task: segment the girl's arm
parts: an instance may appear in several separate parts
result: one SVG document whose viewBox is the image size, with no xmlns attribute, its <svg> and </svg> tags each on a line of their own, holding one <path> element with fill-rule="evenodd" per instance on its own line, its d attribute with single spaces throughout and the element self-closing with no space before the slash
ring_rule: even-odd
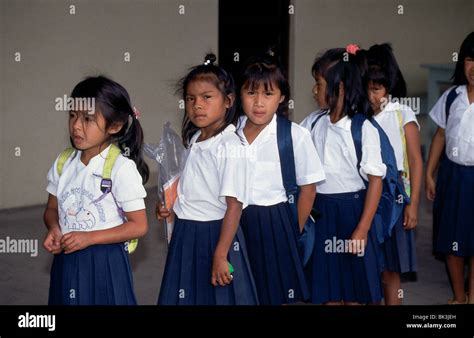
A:
<svg viewBox="0 0 474 338">
<path fill-rule="evenodd" d="M 46 208 L 43 216 L 44 222 L 48 230 L 46 237 L 43 243 L 43 247 L 48 251 L 54 254 L 61 252 L 60 239 L 61 241 L 62 234 L 60 229 L 58 211 L 58 204 L 57 197 L 49 193 L 49 195 Z"/>
<path fill-rule="evenodd" d="M 407 148 L 407 152 L 410 176 L 411 200 L 410 204 L 405 209 L 404 222 L 403 224 L 406 229 L 412 229 L 417 225 L 418 219 L 418 208 L 420 195 L 423 165 L 421 154 L 420 141 L 420 136 L 418 128 L 415 122 L 407 123 L 404 128 Z"/>
<path fill-rule="evenodd" d="M 312 209 L 313 205 L 316 195 L 316 184 L 314 183 L 312 184 L 304 185 L 300 186 L 299 198 L 297 203 L 298 217 L 299 227 L 301 233 L 303 231 L 304 225 L 309 216 Z"/>
<path fill-rule="evenodd" d="M 61 245 L 66 254 L 83 249 L 89 246 L 99 244 L 106 244 L 123 242 L 128 240 L 142 237 L 148 232 L 148 227 L 146 209 L 129 212 L 124 212 L 128 221 L 118 226 L 109 229 L 86 232 L 84 231 L 74 232 L 70 232 L 64 235 L 61 240 Z"/>
<path fill-rule="evenodd" d="M 231 283 L 232 279 L 229 269 L 227 260 L 228 252 L 233 241 L 238 228 L 239 223 L 242 211 L 242 203 L 235 198 L 226 196 L 227 209 L 222 223 L 220 235 L 218 243 L 214 253 L 213 262 L 211 282 L 214 286 L 220 285 L 221 287 Z"/>
<path fill-rule="evenodd" d="M 378 176 L 367 175 L 369 182 L 366 196 L 362 215 L 360 220 L 356 228 L 352 234 L 351 240 L 356 240 L 356 249 L 358 247 L 361 249 L 365 248 L 367 241 L 367 236 L 371 226 L 374 217 L 377 210 L 381 195 L 382 191 L 382 177 Z M 354 249 L 349 248 L 352 254 L 360 254 Z M 362 244 L 362 246 L 358 245 Z"/>
<path fill-rule="evenodd" d="M 427 164 L 426 173 L 426 195 L 428 200 L 433 201 L 435 197 L 435 185 L 434 174 L 438 165 L 441 156 L 445 145 L 445 129 L 438 127 L 433 137 L 431 145 Z"/>
</svg>

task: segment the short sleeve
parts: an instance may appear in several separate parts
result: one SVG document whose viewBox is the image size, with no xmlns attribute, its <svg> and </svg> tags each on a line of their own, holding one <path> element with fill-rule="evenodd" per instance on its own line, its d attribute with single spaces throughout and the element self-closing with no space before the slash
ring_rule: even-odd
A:
<svg viewBox="0 0 474 338">
<path fill-rule="evenodd" d="M 243 145 L 237 142 L 223 142 L 219 147 L 216 157 L 217 163 L 217 173 L 219 185 L 219 200 L 225 204 L 225 197 L 233 197 L 243 204 L 243 208 L 246 208 L 248 194 L 247 179 L 248 161 L 245 153 L 247 148 Z"/>
<path fill-rule="evenodd" d="M 440 127 L 444 129 L 446 129 L 446 116 L 445 107 L 448 93 L 453 88 L 449 88 L 448 90 L 444 92 L 440 98 L 438 100 L 429 113 L 429 115 L 434 122 Z"/>
<path fill-rule="evenodd" d="M 360 173 L 364 178 L 364 179 L 368 180 L 367 175 L 378 176 L 384 178 L 386 174 L 386 165 L 382 162 L 380 139 L 379 134 L 377 130 L 369 121 L 365 121 L 362 127 L 362 158 L 360 166 Z"/>
<path fill-rule="evenodd" d="M 48 183 L 46 189 L 47 192 L 55 196 L 57 196 L 57 190 L 59 179 L 59 174 L 57 170 L 57 165 L 59 158 L 59 156 L 58 156 L 49 170 L 47 174 L 47 179 Z"/>
<path fill-rule="evenodd" d="M 146 192 L 142 182 L 142 177 L 138 171 L 135 163 L 131 159 L 126 159 L 126 162 L 122 164 L 112 176 L 112 192 L 118 203 L 125 212 L 135 211 L 145 209 L 145 204 L 144 199 L 146 196 Z"/>
<path fill-rule="evenodd" d="M 420 126 L 418 122 L 415 114 L 411 108 L 407 106 L 408 107 L 403 107 L 402 111 L 402 115 L 403 127 L 405 127 L 408 123 L 413 122 L 417 125 L 418 129 L 419 130 L 420 130 Z"/>
<path fill-rule="evenodd" d="M 294 145 L 295 168 L 296 174 L 296 182 L 298 186 L 321 182 L 326 179 L 322 164 L 318 154 L 312 141 L 311 135 L 308 130 L 301 128 L 292 128 L 292 138 Z"/>
</svg>

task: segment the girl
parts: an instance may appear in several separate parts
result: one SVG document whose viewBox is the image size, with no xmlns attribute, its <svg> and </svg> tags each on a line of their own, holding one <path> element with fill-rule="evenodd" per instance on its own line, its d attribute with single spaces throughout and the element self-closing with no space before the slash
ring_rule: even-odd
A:
<svg viewBox="0 0 474 338">
<path fill-rule="evenodd" d="M 430 116 L 438 126 L 432 141 L 427 167 L 426 178 L 426 195 L 429 200 L 434 200 L 434 221 L 437 226 L 437 232 L 436 251 L 446 254 L 447 264 L 454 297 L 449 303 L 453 304 L 474 303 L 474 193 L 474 55 L 474 32 L 471 32 L 462 43 L 459 54 L 454 74 L 454 86 L 446 91 L 431 110 Z M 468 298 L 464 291 L 464 258 L 469 258 L 469 293 Z M 436 184 L 434 178 L 434 173 L 441 157 L 441 163 Z"/>
<path fill-rule="evenodd" d="M 277 124 L 286 122 L 276 117 L 286 118 L 290 91 L 288 82 L 281 69 L 268 57 L 249 61 L 244 69 L 240 89 L 242 109 L 246 116 L 242 116 L 239 121 L 238 133 L 248 147 L 248 153 L 255 155 L 250 159 L 249 192 L 248 206 L 243 212 L 241 222 L 248 246 L 249 259 L 254 275 L 260 303 L 274 305 L 302 301 L 308 298 L 309 294 L 297 245 L 297 238 L 309 216 L 316 192 L 315 183 L 324 180 L 322 168 L 308 131 L 294 123 L 291 124 L 291 139 L 293 146 L 289 150 L 294 158 L 293 165 L 297 184 L 300 190 L 297 202 L 297 220 L 291 212 L 289 203 L 297 201 L 288 201 L 283 179 L 281 166 L 284 159 L 280 158 L 278 140 L 284 136 L 277 133 Z"/>
<path fill-rule="evenodd" d="M 190 152 L 178 185 L 178 194 L 173 210 L 177 216 L 166 262 L 158 303 L 165 305 L 250 305 L 257 304 L 257 297 L 250 268 L 247 261 L 245 243 L 238 227 L 242 210 L 246 205 L 246 164 L 244 151 L 239 138 L 235 133 L 235 87 L 232 77 L 223 69 L 213 64 L 217 58 L 212 54 L 208 54 L 204 64 L 192 68 L 190 72 L 181 82 L 186 111 L 183 119 L 182 130 L 183 142 Z M 159 220 L 169 216 L 169 211 L 163 207 L 159 209 Z M 230 269 L 231 265 L 236 269 L 234 275 Z"/>
<path fill-rule="evenodd" d="M 379 135 L 376 128 L 368 121 L 364 121 L 362 128 L 362 159 L 359 166 L 351 130 L 352 117 L 356 114 L 370 113 L 370 108 L 363 82 L 366 66 L 365 54 L 354 45 L 350 45 L 345 49 L 340 48 L 328 50 L 322 57 L 317 58 L 313 66 L 316 83 L 315 91 L 322 108 L 329 111 L 318 119 L 312 131 L 312 138 L 323 164 L 327 179 L 318 185 L 318 195 L 315 202 L 315 207 L 322 216 L 316 223 L 316 241 L 311 259 L 306 269 L 307 277 L 312 287 L 311 301 L 315 303 L 338 304 L 379 303 L 382 297 L 380 276 L 379 247 L 375 233 L 371 226 L 380 199 L 382 188 L 382 180 L 386 172 L 386 166 L 382 163 Z M 369 181 L 367 190 L 363 180 Z"/>
<path fill-rule="evenodd" d="M 49 171 L 47 189 L 49 196 L 44 216 L 44 220 L 48 230 L 43 246 L 54 255 L 51 273 L 49 305 L 105 305 L 112 304 L 131 305 L 136 303 L 128 254 L 128 240 L 144 236 L 148 228 L 144 200 L 146 193 L 142 183 L 148 180 L 149 170 L 142 157 L 143 132 L 126 90 L 119 84 L 103 76 L 87 78 L 75 86 L 70 97 L 74 99 L 93 99 L 95 111 L 82 111 L 75 108 L 69 111 L 69 134 L 74 151 L 58 157 Z M 128 158 L 120 154 L 120 150 L 127 153 Z"/>
<path fill-rule="evenodd" d="M 391 237 L 382 244 L 382 256 L 384 260 L 384 271 L 382 277 L 384 288 L 385 305 L 401 305 L 400 288 L 400 273 L 415 272 L 416 268 L 414 229 L 417 224 L 419 199 L 423 164 L 421 154 L 419 131 L 419 125 L 414 113 L 410 107 L 399 104 L 397 100 L 391 103 L 391 98 L 399 99 L 406 96 L 406 85 L 391 48 L 389 44 L 373 45 L 368 51 L 368 94 L 371 106 L 374 112 L 374 118 L 380 125 L 388 136 L 396 156 L 398 170 L 406 183 L 407 193 L 411 192 L 411 203 L 405 207 L 403 215 L 393 229 Z"/>
<path fill-rule="evenodd" d="M 303 127 L 307 129 L 311 132 L 318 119 L 328 112 L 325 101 L 325 99 L 317 89 L 318 84 L 316 82 L 312 89 L 313 97 L 315 101 L 318 106 L 318 109 L 312 112 L 305 118 L 303 120 L 300 124 Z M 313 78 L 316 79 L 317 71 L 328 66 L 332 61 L 328 59 L 324 59 L 317 57 L 313 64 L 311 71 Z"/>
</svg>

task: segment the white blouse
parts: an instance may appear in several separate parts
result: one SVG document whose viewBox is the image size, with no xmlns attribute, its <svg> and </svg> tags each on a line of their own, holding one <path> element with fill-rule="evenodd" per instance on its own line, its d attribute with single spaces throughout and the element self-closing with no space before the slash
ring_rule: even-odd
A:
<svg viewBox="0 0 474 338">
<path fill-rule="evenodd" d="M 330 120 L 329 113 L 319 119 L 312 131 L 311 135 L 317 151 L 322 161 L 326 176 L 326 180 L 318 184 L 317 188 L 318 193 L 329 194 L 337 193 L 354 192 L 365 189 L 364 183 L 357 170 L 357 157 L 351 131 L 351 120 L 347 115 L 334 124 Z M 367 175 L 378 176 L 384 178 L 386 173 L 386 166 L 382 161 L 379 135 L 377 130 L 369 121 L 365 121 L 362 127 L 362 159 L 360 165 L 360 174 L 367 180 Z"/>
<path fill-rule="evenodd" d="M 243 204 L 244 209 L 247 204 L 247 164 L 245 148 L 235 132 L 235 126 L 229 125 L 223 132 L 204 141 L 196 142 L 201 133 L 199 130 L 191 139 L 189 152 L 184 169 L 179 181 L 177 197 L 173 209 L 177 216 L 182 219 L 198 221 L 210 221 L 223 219 L 227 210 L 226 197 L 234 197 Z"/>
<path fill-rule="evenodd" d="M 247 119 L 246 115 L 240 118 L 238 126 L 238 133 L 245 143 L 248 148 L 249 168 L 249 195 L 248 204 L 253 205 L 268 206 L 288 201 L 283 183 L 277 139 L 277 116 L 275 114 L 270 122 L 260 133 L 250 145 L 248 143 L 243 132 Z M 322 165 L 311 139 L 310 133 L 302 127 L 292 122 L 291 130 L 294 152 L 296 179 L 296 183 L 300 186 L 315 183 L 324 180 L 325 176 Z"/>
<path fill-rule="evenodd" d="M 474 103 L 469 103 L 466 85 L 457 87 L 456 91 L 458 95 L 451 105 L 449 117 L 446 125 L 446 119 L 445 106 L 448 94 L 453 87 L 450 88 L 444 92 L 430 112 L 429 114 L 433 121 L 440 127 L 445 129 L 446 145 L 446 154 L 449 159 L 454 162 L 461 165 L 470 166 L 474 166 Z"/>
</svg>

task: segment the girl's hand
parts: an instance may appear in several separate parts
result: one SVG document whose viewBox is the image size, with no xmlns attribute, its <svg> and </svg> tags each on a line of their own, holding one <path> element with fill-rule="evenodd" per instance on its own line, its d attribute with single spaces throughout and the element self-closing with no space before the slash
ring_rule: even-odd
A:
<svg viewBox="0 0 474 338">
<path fill-rule="evenodd" d="M 351 242 L 349 244 L 349 253 L 351 253 L 354 255 L 362 256 L 364 254 L 366 245 L 367 243 L 368 231 L 364 230 L 359 226 L 358 225 L 352 234 L 351 238 Z"/>
<path fill-rule="evenodd" d="M 165 208 L 163 203 L 157 203 L 156 208 L 156 216 L 159 221 L 161 221 L 166 218 L 170 216 L 170 212 L 169 210 Z"/>
<path fill-rule="evenodd" d="M 49 252 L 53 254 L 57 254 L 61 252 L 62 250 L 61 246 L 61 242 L 62 234 L 59 227 L 55 226 L 50 230 L 48 232 L 43 243 L 43 247 Z"/>
<path fill-rule="evenodd" d="M 61 240 L 61 246 L 67 255 L 68 254 L 80 250 L 84 249 L 93 244 L 91 238 L 91 232 L 81 231 L 73 231 L 75 232 L 70 232 L 64 235 Z"/>
<path fill-rule="evenodd" d="M 414 229 L 416 227 L 418 220 L 418 205 L 413 203 L 411 203 L 405 207 L 404 216 L 403 228 L 406 230 Z"/>
<path fill-rule="evenodd" d="M 435 190 L 436 190 L 436 186 L 435 182 L 433 178 L 427 175 L 426 178 L 425 182 L 425 186 L 426 196 L 428 200 L 433 201 L 434 201 L 436 193 Z"/>
<path fill-rule="evenodd" d="M 233 277 L 230 273 L 226 257 L 222 256 L 214 256 L 212 269 L 211 284 L 214 286 L 219 286 L 217 285 L 224 286 L 230 284 L 232 281 Z"/>
</svg>

